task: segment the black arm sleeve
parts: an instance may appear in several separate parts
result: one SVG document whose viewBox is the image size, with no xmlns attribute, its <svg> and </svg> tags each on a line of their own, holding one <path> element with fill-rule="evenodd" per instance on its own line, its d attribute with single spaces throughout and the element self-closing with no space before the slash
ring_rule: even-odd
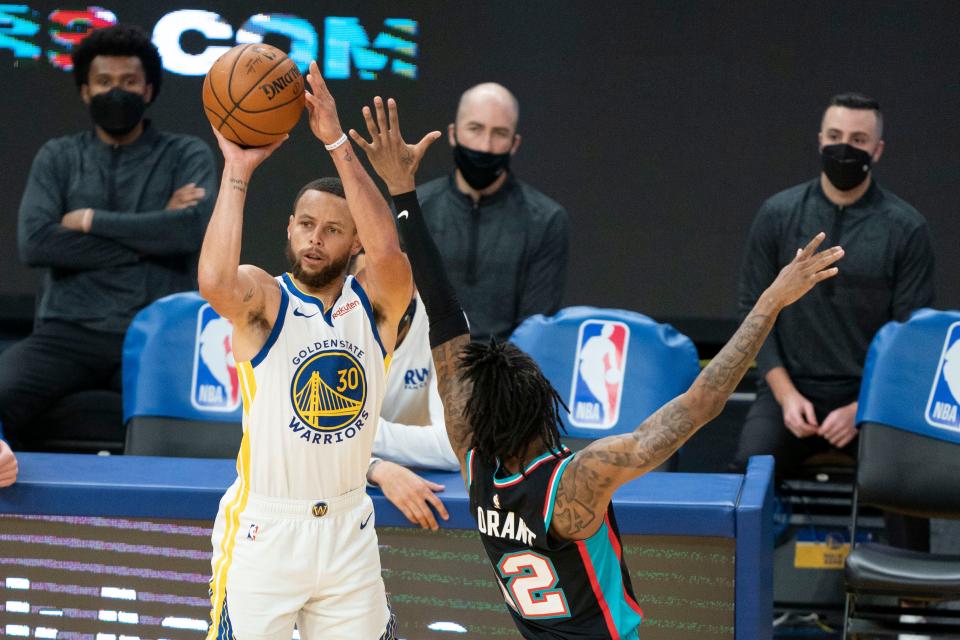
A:
<svg viewBox="0 0 960 640">
<path fill-rule="evenodd" d="M 430 343 L 433 348 L 461 335 L 469 334 L 466 318 L 445 270 L 441 255 L 426 225 L 415 191 L 393 196 L 393 202 L 396 210 L 399 235 L 405 246 L 411 265 L 414 280 L 424 304 L 429 321 Z"/>
</svg>

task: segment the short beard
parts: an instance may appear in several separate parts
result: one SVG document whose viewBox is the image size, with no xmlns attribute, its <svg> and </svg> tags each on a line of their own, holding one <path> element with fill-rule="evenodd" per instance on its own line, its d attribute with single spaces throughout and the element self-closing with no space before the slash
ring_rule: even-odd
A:
<svg viewBox="0 0 960 640">
<path fill-rule="evenodd" d="M 302 263 L 293 252 L 291 245 L 288 240 L 286 247 L 286 255 L 292 275 L 301 283 L 312 289 L 322 289 L 345 275 L 350 259 L 349 253 L 338 259 L 332 258 L 329 264 L 314 273 L 308 273 L 302 268 Z"/>
</svg>

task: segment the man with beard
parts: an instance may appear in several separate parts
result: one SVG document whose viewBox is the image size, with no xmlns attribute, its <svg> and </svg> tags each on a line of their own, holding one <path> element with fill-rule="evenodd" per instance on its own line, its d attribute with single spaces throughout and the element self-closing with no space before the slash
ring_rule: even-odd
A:
<svg viewBox="0 0 960 640">
<path fill-rule="evenodd" d="M 291 272 L 275 278 L 253 265 L 239 265 L 244 203 L 251 174 L 280 144 L 244 150 L 215 132 L 225 160 L 220 192 L 202 247 L 199 276 L 201 294 L 234 325 L 233 345 L 243 397 L 243 436 L 237 464 L 238 478 L 222 498 L 213 533 L 210 640 L 241 638 L 290 638 L 296 623 L 302 638 L 392 638 L 395 631 L 382 583 L 372 504 L 365 491 L 365 478 L 385 386 L 386 367 L 394 349 L 398 325 L 412 294 L 411 268 L 400 248 L 390 209 L 355 155 L 340 125 L 335 104 L 314 61 L 307 76 L 312 92 L 306 95 L 310 127 L 329 152 L 340 177 L 312 181 L 298 195 L 286 229 Z M 363 248 L 367 265 L 356 277 L 347 275 L 348 261 Z M 417 161 L 434 138 L 424 139 L 416 149 Z"/>
<path fill-rule="evenodd" d="M 509 163 L 520 147 L 521 137 L 518 132 L 519 102 L 508 89 L 497 83 L 483 83 L 468 89 L 461 97 L 454 122 L 448 125 L 448 141 L 453 150 L 455 169 L 450 175 L 430 181 L 418 188 L 418 195 L 427 224 L 442 254 L 445 266 L 469 319 L 473 339 L 483 341 L 493 336 L 504 341 L 525 318 L 539 313 L 552 314 L 559 310 L 566 279 L 568 247 L 568 214 L 561 205 L 514 176 Z"/>
<path fill-rule="evenodd" d="M 46 426 L 37 419 L 59 399 L 79 391 L 100 389 L 120 391 L 122 346 L 126 329 L 136 313 L 154 300 L 178 291 L 195 290 L 197 257 L 215 192 L 215 166 L 210 148 L 197 137 L 165 132 L 143 117 L 146 109 L 158 99 L 163 78 L 161 58 L 148 33 L 132 25 L 118 25 L 91 32 L 73 52 L 73 74 L 80 98 L 93 120 L 91 128 L 46 142 L 35 156 L 19 209 L 18 242 L 22 262 L 46 269 L 32 334 L 0 354 L 0 420 L 14 450 L 29 445 Z M 76 432 L 84 421 L 72 415 L 65 435 Z"/>
</svg>

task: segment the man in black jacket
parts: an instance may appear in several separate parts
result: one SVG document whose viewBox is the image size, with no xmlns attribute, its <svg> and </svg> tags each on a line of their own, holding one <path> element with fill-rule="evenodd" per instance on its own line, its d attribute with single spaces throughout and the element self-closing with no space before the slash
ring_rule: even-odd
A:
<svg viewBox="0 0 960 640">
<path fill-rule="evenodd" d="M 750 310 L 760 294 L 814 230 L 827 230 L 826 244 L 843 246 L 846 251 L 838 276 L 783 312 L 756 359 L 761 378 L 756 400 L 745 421 L 736 457 L 737 466 L 743 467 L 751 455 L 775 454 L 779 474 L 794 472 L 805 459 L 818 452 L 839 448 L 855 455 L 857 399 L 867 350 L 877 330 L 890 320 L 905 321 L 913 310 L 933 304 L 933 255 L 927 222 L 913 207 L 876 183 L 871 168 L 883 154 L 882 117 L 878 102 L 858 94 L 835 95 L 825 111 L 819 135 L 822 173 L 815 179 L 772 196 L 761 207 L 751 229 L 741 273 L 739 303 L 741 314 Z M 905 537 L 893 533 L 894 544 L 922 550 L 927 545 L 923 526 Z"/>
<path fill-rule="evenodd" d="M 510 160 L 520 147 L 521 137 L 517 132 L 519 109 L 516 98 L 504 87 L 495 83 L 484 83 L 469 89 L 461 98 L 454 123 L 447 127 L 455 163 L 454 173 L 421 185 L 418 194 L 427 224 L 442 254 L 447 271 L 469 319 L 473 340 L 485 340 L 491 336 L 505 340 L 521 321 L 535 313 L 551 314 L 559 310 L 566 278 L 568 243 L 568 215 L 559 204 L 515 177 L 509 169 Z"/>
<path fill-rule="evenodd" d="M 46 271 L 33 334 L 0 354 L 0 420 L 15 449 L 33 418 L 63 396 L 83 389 L 120 389 L 120 363 L 124 333 L 135 313 L 150 302 L 171 293 L 196 288 L 196 262 L 215 193 L 215 167 L 209 147 L 196 137 L 160 132 L 142 116 L 160 92 L 162 67 L 159 53 L 147 34 L 137 27 L 119 25 L 92 32 L 73 53 L 74 77 L 82 101 L 89 109 L 94 128 L 47 142 L 35 156 L 19 211 L 18 242 L 22 261 Z"/>
</svg>

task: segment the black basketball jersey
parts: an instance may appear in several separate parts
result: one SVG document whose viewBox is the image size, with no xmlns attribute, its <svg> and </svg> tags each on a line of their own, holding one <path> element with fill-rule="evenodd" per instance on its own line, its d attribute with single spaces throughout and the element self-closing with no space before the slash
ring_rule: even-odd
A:
<svg viewBox="0 0 960 640">
<path fill-rule="evenodd" d="M 623 560 L 620 537 L 611 505 L 601 528 L 588 539 L 580 541 L 559 541 L 548 535 L 558 486 L 563 473 L 575 455 L 565 448 L 558 456 L 549 451 L 528 463 L 523 474 L 510 475 L 497 464 L 491 466 L 470 450 L 466 456 L 467 478 L 471 512 L 477 521 L 481 538 L 509 610 L 523 637 L 528 639 L 637 640 L 642 613 L 635 599 L 628 571 Z"/>
</svg>

